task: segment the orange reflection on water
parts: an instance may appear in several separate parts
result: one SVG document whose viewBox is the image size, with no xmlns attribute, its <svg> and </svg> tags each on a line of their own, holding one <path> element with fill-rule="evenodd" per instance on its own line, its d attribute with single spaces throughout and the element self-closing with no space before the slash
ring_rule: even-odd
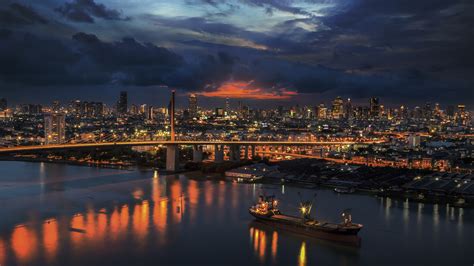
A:
<svg viewBox="0 0 474 266">
<path fill-rule="evenodd" d="M 145 237 L 147 233 L 148 228 L 149 210 L 149 205 L 148 201 L 144 201 L 140 204 L 135 205 L 133 213 L 133 231 L 135 236 L 139 242 L 140 244 Z"/>
<path fill-rule="evenodd" d="M 71 234 L 71 238 L 72 246 L 75 247 L 80 247 L 84 239 L 85 235 L 85 233 L 78 231 L 81 230 L 85 230 L 85 225 L 84 216 L 81 214 L 77 214 L 72 217 L 70 224 L 71 229 L 72 229 L 70 233 Z"/>
<path fill-rule="evenodd" d="M 86 235 L 88 239 L 93 241 L 94 240 L 96 239 L 96 231 L 97 229 L 95 223 L 95 213 L 93 208 L 91 207 L 89 207 L 86 217 Z"/>
<path fill-rule="evenodd" d="M 214 188 L 213 184 L 207 181 L 204 186 L 205 200 L 206 206 L 211 206 L 213 201 L 213 198 Z"/>
<path fill-rule="evenodd" d="M 265 260 L 266 242 L 266 233 L 263 231 L 261 231 L 260 241 L 259 246 L 259 257 L 261 261 L 263 261 Z"/>
<path fill-rule="evenodd" d="M 300 266 L 305 266 L 307 264 L 306 251 L 306 243 L 303 241 L 301 246 L 299 255 L 298 264 Z"/>
<path fill-rule="evenodd" d="M 275 231 L 274 230 L 272 237 L 272 241 L 271 248 L 272 258 L 275 259 L 277 254 L 278 242 L 278 233 Z"/>
<path fill-rule="evenodd" d="M 120 215 L 117 207 L 115 207 L 110 217 L 109 226 L 109 235 L 113 240 L 117 239 L 118 235 L 120 231 Z"/>
<path fill-rule="evenodd" d="M 129 206 L 127 205 L 123 205 L 120 212 L 120 230 L 118 231 L 122 232 L 126 231 L 128 226 L 129 218 Z"/>
<path fill-rule="evenodd" d="M 188 189 L 189 201 L 190 205 L 189 212 L 191 221 L 195 221 L 194 220 L 196 214 L 196 211 L 199 200 L 199 190 L 197 182 L 198 181 L 192 180 L 189 181 Z"/>
<path fill-rule="evenodd" d="M 266 236 L 266 232 L 262 230 L 255 228 L 251 228 L 250 231 L 253 232 L 253 238 L 251 235 L 251 241 L 253 241 L 253 245 L 254 251 L 262 262 L 265 260 L 265 254 L 267 241 Z"/>
<path fill-rule="evenodd" d="M 175 181 L 171 186 L 171 190 L 170 199 L 171 200 L 173 216 L 172 216 L 174 221 L 181 222 L 183 211 L 184 213 L 184 204 L 182 204 L 183 200 L 182 195 L 182 189 L 181 184 L 179 181 Z"/>
<path fill-rule="evenodd" d="M 48 261 L 52 261 L 55 256 L 57 251 L 58 245 L 59 234 L 58 229 L 58 224 L 57 220 L 49 220 L 43 223 L 43 243 L 45 251 L 45 256 Z"/>
<path fill-rule="evenodd" d="M 30 229 L 25 226 L 17 226 L 14 230 L 12 234 L 11 241 L 11 246 L 18 260 L 23 263 L 27 262 L 31 259 L 36 256 L 37 250 L 37 237 L 35 233 Z"/>
<path fill-rule="evenodd" d="M 105 209 L 103 208 L 102 208 L 97 215 L 97 235 L 96 237 L 101 240 L 104 240 L 107 224 L 107 214 Z"/>
</svg>

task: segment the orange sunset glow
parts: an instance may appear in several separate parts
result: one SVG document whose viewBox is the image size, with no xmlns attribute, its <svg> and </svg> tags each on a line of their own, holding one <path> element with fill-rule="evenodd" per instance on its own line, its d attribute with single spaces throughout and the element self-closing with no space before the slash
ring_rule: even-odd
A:
<svg viewBox="0 0 474 266">
<path fill-rule="evenodd" d="M 264 100 L 285 100 L 290 99 L 294 96 L 299 94 L 295 91 L 288 90 L 284 88 L 275 89 L 271 89 L 261 88 L 254 85 L 253 81 L 247 82 L 237 81 L 235 82 L 227 82 L 223 84 L 214 91 L 208 91 L 197 93 L 198 94 L 206 97 L 229 98 L 247 99 Z"/>
</svg>

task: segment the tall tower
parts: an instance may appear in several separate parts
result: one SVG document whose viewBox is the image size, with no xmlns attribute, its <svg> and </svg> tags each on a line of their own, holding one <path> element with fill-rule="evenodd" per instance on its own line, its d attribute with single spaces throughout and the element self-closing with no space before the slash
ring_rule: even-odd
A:
<svg viewBox="0 0 474 266">
<path fill-rule="evenodd" d="M 170 133 L 171 137 L 171 141 L 175 141 L 175 90 L 172 90 L 170 108 L 170 121 L 171 131 Z"/>
<path fill-rule="evenodd" d="M 375 97 L 371 97 L 373 98 L 370 98 L 369 104 L 370 110 L 370 114 L 371 118 L 375 118 L 379 116 L 380 114 L 380 107 L 379 98 Z"/>
<path fill-rule="evenodd" d="M 225 113 L 227 116 L 230 115 L 230 99 L 228 98 L 226 98 L 225 105 Z"/>
<path fill-rule="evenodd" d="M 193 118 L 197 117 L 197 113 L 198 107 L 197 98 L 196 94 L 192 93 L 193 94 L 190 94 L 188 99 L 189 103 L 189 111 L 188 109 L 191 118 Z"/>
<path fill-rule="evenodd" d="M 119 115 L 123 115 L 127 113 L 128 105 L 128 96 L 126 91 L 121 91 L 120 93 L 120 97 L 118 102 L 117 103 L 117 112 Z"/>
</svg>

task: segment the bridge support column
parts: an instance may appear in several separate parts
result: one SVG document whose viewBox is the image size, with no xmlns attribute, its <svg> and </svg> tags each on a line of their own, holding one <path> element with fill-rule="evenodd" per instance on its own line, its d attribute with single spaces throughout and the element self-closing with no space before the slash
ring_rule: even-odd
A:
<svg viewBox="0 0 474 266">
<path fill-rule="evenodd" d="M 176 171 L 178 168 L 178 156 L 179 152 L 178 145 L 171 144 L 166 146 L 167 147 L 166 156 L 166 170 L 172 172 Z"/>
<path fill-rule="evenodd" d="M 247 144 L 244 149 L 244 160 L 248 160 L 249 158 L 249 147 Z"/>
<path fill-rule="evenodd" d="M 201 162 L 203 158 L 203 155 L 202 146 L 197 145 L 193 145 L 193 162 Z"/>
<path fill-rule="evenodd" d="M 221 145 L 215 145 L 214 150 L 215 157 L 215 161 L 216 163 L 221 162 L 223 162 L 224 158 L 224 147 Z"/>
<path fill-rule="evenodd" d="M 239 145 L 234 144 L 230 146 L 230 160 L 233 161 L 240 161 L 240 154 L 241 156 L 240 149 L 240 145 Z"/>
<path fill-rule="evenodd" d="M 256 147 L 257 146 L 253 145 L 251 147 L 251 159 L 253 160 L 256 156 Z"/>
</svg>

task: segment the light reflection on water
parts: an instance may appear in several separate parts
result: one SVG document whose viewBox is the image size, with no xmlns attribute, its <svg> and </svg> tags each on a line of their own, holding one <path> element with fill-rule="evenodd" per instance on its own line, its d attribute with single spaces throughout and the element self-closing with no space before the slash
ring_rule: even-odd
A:
<svg viewBox="0 0 474 266">
<path fill-rule="evenodd" d="M 328 190 L 319 191 L 314 215 L 319 219 L 336 220 L 342 207 L 349 202 L 354 206 L 354 221 L 364 223 L 362 248 L 349 250 L 335 244 L 286 233 L 253 222 L 247 211 L 249 205 L 262 191 L 262 185 L 190 180 L 184 177 L 160 176 L 152 172 L 147 180 L 130 188 L 129 200 L 97 204 L 92 200 L 85 205 L 83 210 L 71 215 L 64 213 L 43 219 L 35 216 L 2 232 L 0 236 L 0 265 L 31 264 L 37 265 L 50 264 L 65 264 L 83 257 L 94 259 L 118 257 L 135 258 L 140 254 L 150 264 L 158 258 L 165 258 L 169 263 L 178 258 L 180 262 L 191 262 L 179 257 L 178 246 L 192 247 L 207 255 L 201 255 L 187 249 L 195 257 L 201 257 L 204 263 L 214 248 L 224 254 L 228 250 L 238 250 L 240 254 L 233 258 L 229 255 L 215 258 L 214 262 L 222 262 L 231 259 L 250 265 L 254 264 L 311 265 L 323 259 L 334 260 L 336 264 L 375 264 L 378 255 L 383 256 L 386 249 L 397 247 L 415 233 L 412 243 L 405 248 L 420 248 L 420 252 L 431 251 L 430 239 L 441 245 L 444 238 L 451 239 L 462 246 L 470 243 L 464 231 L 473 229 L 472 220 L 465 222 L 465 209 L 448 206 L 433 205 L 388 199 L 376 199 L 368 196 L 348 195 L 346 203 L 340 204 L 344 197 L 337 196 Z M 298 201 L 297 192 L 303 190 L 289 186 L 270 186 L 269 190 L 283 200 L 283 206 L 291 206 Z M 393 255 L 394 259 L 411 251 L 403 250 Z M 380 239 L 386 241 L 381 250 Z M 314 191 L 307 191 L 306 195 L 312 195 Z M 455 227 L 457 234 L 450 235 Z M 286 207 L 289 212 L 294 207 Z M 251 254 L 246 254 L 248 248 Z"/>
</svg>

